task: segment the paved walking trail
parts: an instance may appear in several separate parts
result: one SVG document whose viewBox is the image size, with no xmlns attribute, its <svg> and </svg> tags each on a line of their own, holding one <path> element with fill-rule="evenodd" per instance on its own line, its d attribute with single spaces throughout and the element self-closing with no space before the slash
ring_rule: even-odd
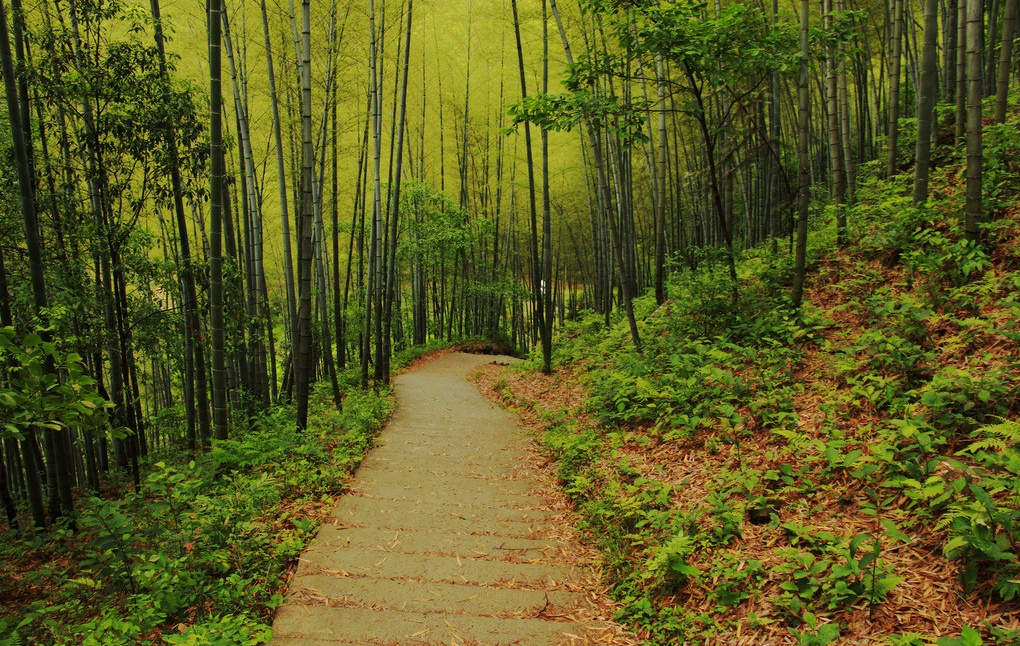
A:
<svg viewBox="0 0 1020 646">
<path fill-rule="evenodd" d="M 396 378 L 397 410 L 358 471 L 350 488 L 301 559 L 288 599 L 278 610 L 274 625 L 274 645 L 397 644 L 517 644 L 540 645 L 587 643 L 585 629 L 602 630 L 575 619 L 585 596 L 576 592 L 580 571 L 566 559 L 570 547 L 559 540 L 564 517 L 552 512 L 528 466 L 527 437 L 515 417 L 486 400 L 466 378 L 469 372 L 494 358 L 453 352 Z"/>
</svg>

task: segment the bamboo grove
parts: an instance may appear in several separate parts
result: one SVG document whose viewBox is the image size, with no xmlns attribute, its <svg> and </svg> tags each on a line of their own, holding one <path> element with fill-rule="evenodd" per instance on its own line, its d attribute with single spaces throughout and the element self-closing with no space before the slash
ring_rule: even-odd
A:
<svg viewBox="0 0 1020 646">
<path fill-rule="evenodd" d="M 634 348 L 641 350 L 640 323 L 631 302 L 648 289 L 665 303 L 669 271 L 727 264 L 733 300 L 741 297 L 733 260 L 742 249 L 764 244 L 796 260 L 791 299 L 800 303 L 809 220 L 832 208 L 842 238 L 861 175 L 915 172 L 914 202 L 925 201 L 933 141 L 953 141 L 967 160 L 966 231 L 980 239 L 982 105 L 989 98 L 996 122 L 1004 119 L 1013 67 L 1016 0 L 824 0 L 819 3 L 621 0 L 474 0 L 418 6 L 411 0 L 270 4 L 263 0 L 211 0 L 196 42 L 174 42 L 157 0 L 148 6 L 116 0 L 0 0 L 0 44 L 6 101 L 0 244 L 0 397 L 3 420 L 2 498 L 12 528 L 26 507 L 37 528 L 72 515 L 75 487 L 98 490 L 112 473 L 138 477 L 147 460 L 196 452 L 243 430 L 271 406 L 291 403 L 303 428 L 311 385 L 325 380 L 338 407 L 349 389 L 387 386 L 394 353 L 432 341 L 484 338 L 526 353 L 534 348 L 550 371 L 554 325 L 582 310 L 627 317 Z"/>
</svg>

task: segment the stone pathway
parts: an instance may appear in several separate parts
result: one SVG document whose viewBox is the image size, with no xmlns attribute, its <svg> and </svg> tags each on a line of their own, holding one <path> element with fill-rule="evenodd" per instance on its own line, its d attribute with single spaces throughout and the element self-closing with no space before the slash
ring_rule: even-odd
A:
<svg viewBox="0 0 1020 646">
<path fill-rule="evenodd" d="M 274 625 L 275 645 L 396 644 L 518 644 L 541 645 L 590 643 L 584 636 L 588 627 L 576 619 L 583 596 L 576 591 L 580 573 L 566 557 L 570 549 L 556 537 L 563 517 L 551 512 L 536 480 L 528 472 L 527 438 L 514 416 L 493 405 L 465 380 L 468 372 L 494 357 L 450 353 L 396 379 L 397 410 L 379 437 L 379 444 L 365 459 L 349 489 L 301 559 L 288 599 L 278 610 Z"/>
</svg>

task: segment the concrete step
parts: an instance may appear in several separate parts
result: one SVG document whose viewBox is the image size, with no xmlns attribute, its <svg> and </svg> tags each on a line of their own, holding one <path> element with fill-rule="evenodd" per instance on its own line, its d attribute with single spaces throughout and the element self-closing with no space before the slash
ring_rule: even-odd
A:
<svg viewBox="0 0 1020 646">
<path fill-rule="evenodd" d="M 352 607 L 376 610 L 393 610 L 401 612 L 463 614 L 517 618 L 543 618 L 566 614 L 577 601 L 576 595 L 570 592 L 493 588 L 433 582 L 399 581 L 318 575 L 311 575 L 302 580 L 302 589 L 293 600 L 302 605 L 327 605 L 333 607 Z"/>
<path fill-rule="evenodd" d="M 346 523 L 361 523 L 365 525 L 396 529 L 407 528 L 434 528 L 442 525 L 447 520 L 514 523 L 525 524 L 530 526 L 545 525 L 556 522 L 557 516 L 547 511 L 516 508 L 498 508 L 443 504 L 439 501 L 418 501 L 372 498 L 354 495 L 349 495 L 340 499 L 332 517 Z"/>
<path fill-rule="evenodd" d="M 572 579 L 572 570 L 563 566 L 538 563 L 517 563 L 426 554 L 382 553 L 376 550 L 343 546 L 338 547 L 316 544 L 306 551 L 299 559 L 298 576 L 323 573 L 385 579 L 402 579 L 422 581 L 441 581 L 480 586 L 513 585 L 520 587 L 554 590 L 563 585 L 565 579 Z"/>
<path fill-rule="evenodd" d="M 470 535 L 454 534 L 440 530 L 396 530 L 341 526 L 326 524 L 320 529 L 314 541 L 324 546 L 357 548 L 384 553 L 418 553 L 431 555 L 501 561 L 516 563 L 524 562 L 558 564 L 564 561 L 559 541 L 549 539 L 532 539 L 491 535 Z"/>
<path fill-rule="evenodd" d="M 578 634 L 583 629 L 575 622 L 534 619 L 511 619 L 452 614 L 376 611 L 357 608 L 336 608 L 325 606 L 300 606 L 284 605 L 278 611 L 274 632 L 278 637 L 273 643 L 281 646 L 346 643 L 361 644 L 429 644 L 528 645 L 569 643 L 568 634 Z"/>
<path fill-rule="evenodd" d="M 415 501 L 442 505 L 529 509 L 541 509 L 548 506 L 548 501 L 536 495 L 538 491 L 528 485 L 509 481 L 483 481 L 466 478 L 455 481 L 436 479 L 423 481 L 408 479 L 401 481 L 379 478 L 374 481 L 356 480 L 348 484 L 348 490 L 368 498 Z"/>
<path fill-rule="evenodd" d="M 383 471 L 401 472 L 412 475 L 421 475 L 479 477 L 506 480 L 529 480 L 527 474 L 518 473 L 527 457 L 519 453 L 511 453 L 494 458 L 490 456 L 478 456 L 457 461 L 434 461 L 422 462 L 421 457 L 412 457 L 393 451 L 375 451 L 366 456 L 361 465 L 361 471 L 371 474 L 378 470 Z"/>
</svg>

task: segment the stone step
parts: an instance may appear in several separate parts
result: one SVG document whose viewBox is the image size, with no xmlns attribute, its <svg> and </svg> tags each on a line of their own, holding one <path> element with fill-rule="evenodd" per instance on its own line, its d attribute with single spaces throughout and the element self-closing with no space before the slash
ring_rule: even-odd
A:
<svg viewBox="0 0 1020 646">
<path fill-rule="evenodd" d="M 456 476 L 508 480 L 529 481 L 527 473 L 518 473 L 527 458 L 524 454 L 514 453 L 494 457 L 488 456 L 478 456 L 455 461 L 439 461 L 435 460 L 424 462 L 417 456 L 413 458 L 401 453 L 396 452 L 373 451 L 361 463 L 361 473 L 371 474 L 377 471 L 399 472 L 411 475 Z"/>
<path fill-rule="evenodd" d="M 314 644 L 399 644 L 406 645 L 457 644 L 468 643 L 480 645 L 558 644 L 571 643 L 569 634 L 579 634 L 582 629 L 576 622 L 535 619 L 511 619 L 452 614 L 384 612 L 354 608 L 336 608 L 325 606 L 303 606 L 285 605 L 278 610 L 274 632 L 277 636 L 273 643 L 280 646 L 310 646 Z"/>
<path fill-rule="evenodd" d="M 525 562 L 554 564 L 562 562 L 564 557 L 559 542 L 551 539 L 532 539 L 491 535 L 470 535 L 454 534 L 439 530 L 396 530 L 343 526 L 325 524 L 319 531 L 315 540 L 325 546 L 358 548 L 383 553 L 418 553 L 442 556 L 501 561 L 516 563 Z"/>
<path fill-rule="evenodd" d="M 557 521 L 558 517 L 553 512 L 516 508 L 498 508 L 443 504 L 437 500 L 426 500 L 420 501 L 372 498 L 354 495 L 349 495 L 340 499 L 332 517 L 346 524 L 357 524 L 395 529 L 448 527 L 458 533 L 455 525 L 442 525 L 446 520 L 457 521 L 513 523 L 531 526 L 548 525 Z M 512 535 L 521 535 L 521 530 L 511 532 Z"/>
<path fill-rule="evenodd" d="M 470 488 L 453 486 L 444 486 L 442 482 L 409 482 L 404 484 L 397 482 L 354 482 L 348 484 L 348 490 L 368 498 L 414 501 L 440 505 L 528 509 L 538 510 L 549 506 L 546 500 L 521 489 L 516 490 L 503 484 L 514 483 L 478 484 Z"/>
<path fill-rule="evenodd" d="M 375 550 L 345 546 L 331 546 L 315 544 L 299 558 L 298 577 L 313 574 L 333 574 L 383 579 L 402 579 L 422 581 L 441 581 L 480 586 L 512 585 L 517 587 L 538 588 L 555 590 L 574 577 L 572 570 L 563 566 L 538 563 L 517 563 L 426 554 L 384 553 Z"/>
<path fill-rule="evenodd" d="M 392 610 L 402 612 L 464 614 L 518 618 L 541 618 L 566 614 L 577 602 L 577 595 L 567 592 L 520 589 L 491 588 L 434 582 L 399 581 L 319 575 L 304 577 L 301 591 L 293 600 L 302 605 L 327 605 L 333 607 L 352 607 L 376 610 Z"/>
</svg>

